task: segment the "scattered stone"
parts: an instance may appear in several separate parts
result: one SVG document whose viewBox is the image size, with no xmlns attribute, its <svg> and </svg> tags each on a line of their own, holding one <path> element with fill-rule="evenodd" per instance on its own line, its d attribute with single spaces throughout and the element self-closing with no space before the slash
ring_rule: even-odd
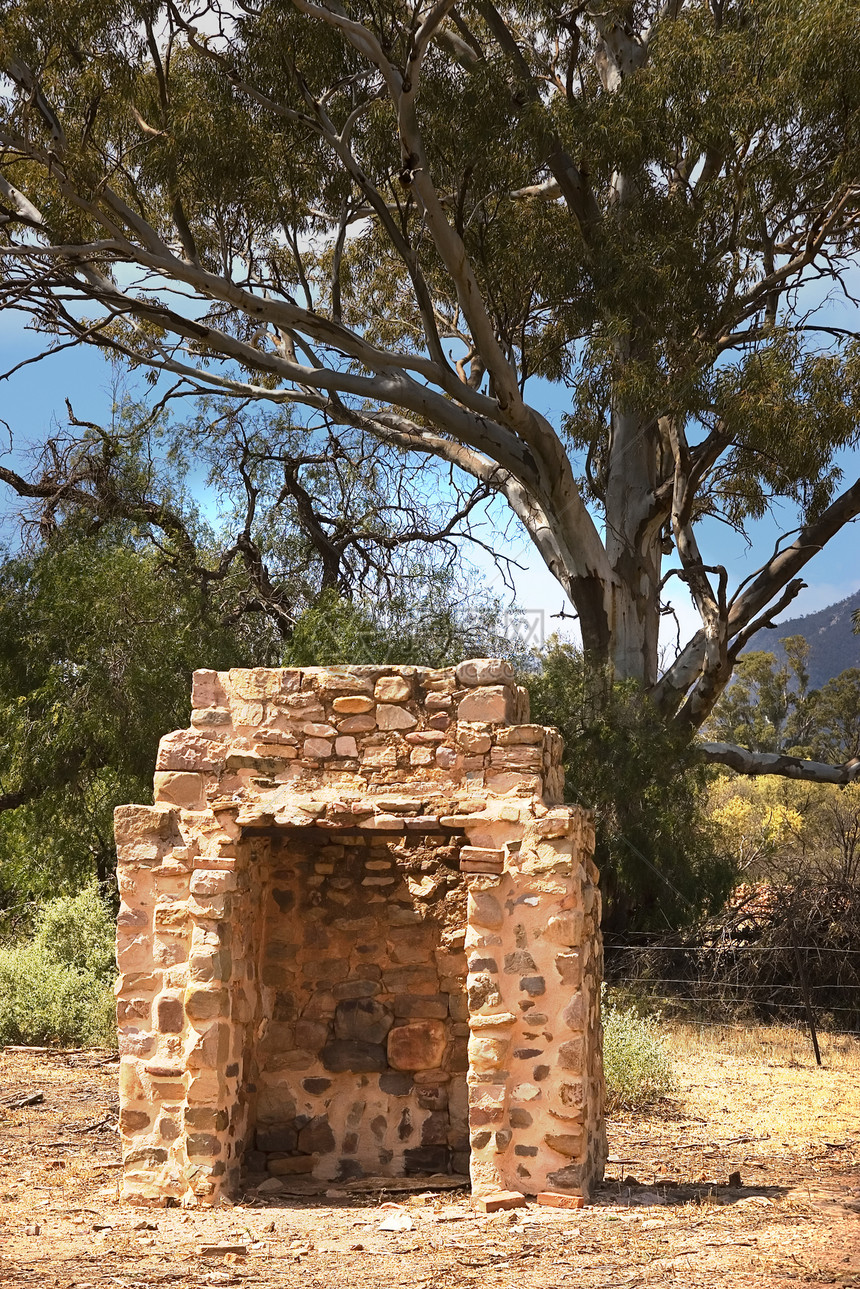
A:
<svg viewBox="0 0 860 1289">
<path fill-rule="evenodd" d="M 537 1193 L 537 1203 L 544 1206 L 565 1209 L 581 1209 L 586 1202 L 582 1196 L 547 1191 Z"/>
<path fill-rule="evenodd" d="M 481 1213 L 493 1213 L 525 1206 L 527 1202 L 525 1197 L 522 1193 L 513 1191 L 500 1191 L 493 1194 L 477 1198 L 474 1205 Z"/>
<path fill-rule="evenodd" d="M 414 1228 L 414 1222 L 408 1213 L 402 1211 L 400 1212 L 392 1212 L 381 1221 L 376 1228 L 380 1231 L 391 1232 L 400 1232 L 409 1231 Z"/>
</svg>

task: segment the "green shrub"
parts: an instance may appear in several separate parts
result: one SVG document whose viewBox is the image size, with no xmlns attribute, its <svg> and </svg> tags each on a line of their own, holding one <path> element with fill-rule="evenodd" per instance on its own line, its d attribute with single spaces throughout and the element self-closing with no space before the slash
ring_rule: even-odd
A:
<svg viewBox="0 0 860 1289">
<path fill-rule="evenodd" d="M 112 1044 L 115 1040 L 114 998 L 112 988 L 114 927 L 108 912 L 93 886 L 74 896 L 64 896 L 51 901 L 40 914 L 33 938 L 0 949 L 0 1043 L 83 1045 Z"/>
<path fill-rule="evenodd" d="M 676 1082 L 671 1057 L 659 1034 L 659 1017 L 641 1015 L 633 1008 L 612 1003 L 603 997 L 603 1053 L 607 1110 L 611 1112 L 621 1108 L 638 1110 L 673 1092 Z"/>
<path fill-rule="evenodd" d="M 57 897 L 46 905 L 38 918 L 35 943 L 58 962 L 112 983 L 115 973 L 115 923 L 95 885 L 90 885 L 76 895 Z"/>
</svg>

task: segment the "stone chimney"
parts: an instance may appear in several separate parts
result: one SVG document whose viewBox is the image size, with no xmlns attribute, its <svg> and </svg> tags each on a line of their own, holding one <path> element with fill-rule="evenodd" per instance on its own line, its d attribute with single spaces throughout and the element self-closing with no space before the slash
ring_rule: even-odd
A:
<svg viewBox="0 0 860 1289">
<path fill-rule="evenodd" d="M 195 672 L 191 726 L 160 741 L 152 806 L 128 805 L 116 810 L 120 909 L 117 934 L 121 1124 L 125 1198 L 138 1203 L 210 1204 L 244 1192 L 311 1194 L 368 1177 L 470 1172 L 473 1195 L 509 1190 L 587 1196 L 605 1163 L 599 996 L 603 956 L 590 814 L 562 803 L 561 736 L 552 728 L 529 724 L 528 697 L 505 662 L 479 658 L 445 670 L 385 666 Z"/>
</svg>

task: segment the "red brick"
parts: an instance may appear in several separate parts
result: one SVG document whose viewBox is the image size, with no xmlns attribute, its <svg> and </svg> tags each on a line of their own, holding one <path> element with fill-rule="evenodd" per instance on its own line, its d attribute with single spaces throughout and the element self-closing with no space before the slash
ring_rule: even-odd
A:
<svg viewBox="0 0 860 1289">
<path fill-rule="evenodd" d="M 477 1199 L 475 1203 L 478 1210 L 485 1213 L 490 1213 L 525 1206 L 527 1202 L 525 1196 L 519 1192 L 509 1191 L 500 1191 Z"/>
<path fill-rule="evenodd" d="M 542 1192 L 537 1195 L 537 1203 L 544 1206 L 568 1209 L 579 1209 L 584 1207 L 585 1201 L 582 1196 L 550 1192 Z"/>
</svg>

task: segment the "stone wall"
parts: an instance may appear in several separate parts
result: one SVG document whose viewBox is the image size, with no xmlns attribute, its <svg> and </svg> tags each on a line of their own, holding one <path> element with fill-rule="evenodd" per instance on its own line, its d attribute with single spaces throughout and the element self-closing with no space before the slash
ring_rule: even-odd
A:
<svg viewBox="0 0 860 1289">
<path fill-rule="evenodd" d="M 263 1174 L 345 1180 L 366 1175 L 468 1172 L 467 1043 L 466 959 L 463 944 L 466 894 L 458 868 L 458 848 L 449 837 L 409 836 L 397 841 L 355 832 L 335 837 L 309 827 L 273 841 L 266 869 L 268 881 L 260 979 L 266 1025 L 257 1049 L 256 1151 L 247 1157 L 250 1184 L 264 1180 Z"/>
<path fill-rule="evenodd" d="M 599 1018 L 599 902 L 590 817 L 576 808 L 557 806 L 563 791 L 558 732 L 528 723 L 527 698 L 503 662 L 476 660 L 445 671 L 383 667 L 195 673 L 191 728 L 164 737 L 157 760 L 154 806 L 122 806 L 116 816 L 120 887 L 118 1011 L 125 1194 L 135 1202 L 210 1202 L 245 1185 L 292 1189 L 368 1175 L 471 1170 L 474 1191 L 547 1189 L 582 1195 L 602 1172 L 604 1153 Z"/>
</svg>

